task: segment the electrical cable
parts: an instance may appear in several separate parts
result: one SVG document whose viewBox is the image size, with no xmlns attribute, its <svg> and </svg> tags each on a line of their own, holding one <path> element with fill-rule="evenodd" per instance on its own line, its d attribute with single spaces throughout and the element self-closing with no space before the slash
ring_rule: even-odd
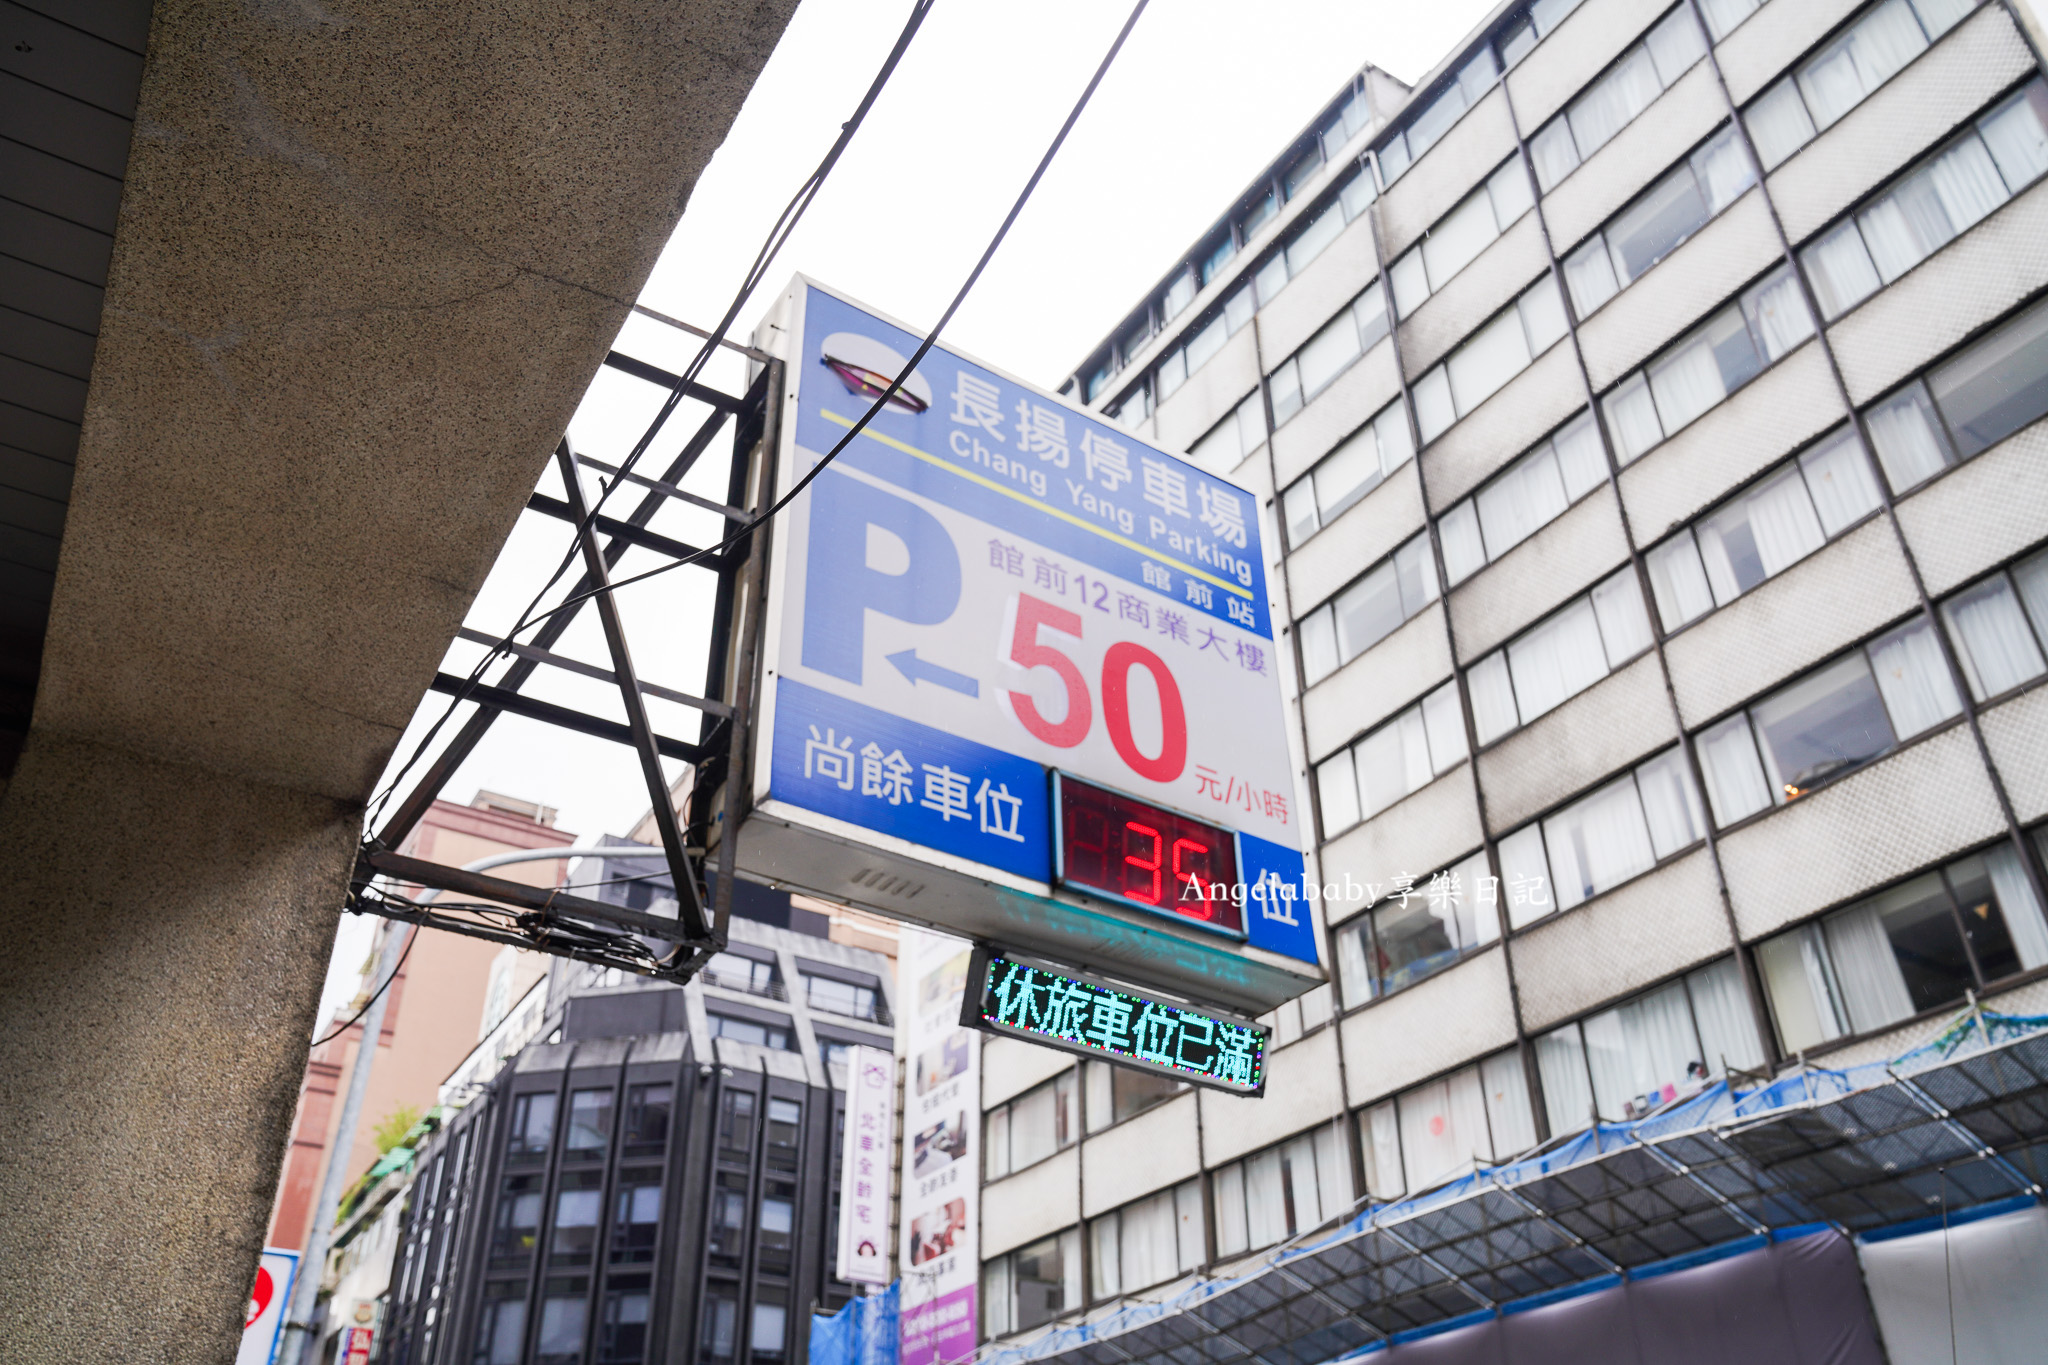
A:
<svg viewBox="0 0 2048 1365">
<path fill-rule="evenodd" d="M 578 556 L 580 536 L 594 521 L 613 490 L 622 485 L 710 359 L 770 265 L 793 232 L 890 79 L 936 0 L 916 0 L 904 27 L 869 88 L 821 162 L 804 181 L 775 221 L 721 320 L 705 337 L 704 344 L 614 477 L 600 487 L 599 494 L 572 536 L 568 552 L 512 628 L 473 668 L 461 687 L 379 796 L 366 823 L 374 825 L 403 780 L 478 683 L 487 667 L 506 654 L 505 646 L 530 625 L 555 613 L 532 618 L 533 612 Z"/>
<path fill-rule="evenodd" d="M 933 347 L 941 332 L 966 299 L 1031 196 L 1150 0 L 1138 0 L 1128 19 L 969 276 L 938 321 L 888 387 L 834 445 L 787 493 L 720 543 L 655 568 L 569 597 L 528 624 L 533 624 L 589 599 L 688 565 L 733 546 L 789 505 L 877 416 Z"/>
<path fill-rule="evenodd" d="M 868 425 L 900 390 L 904 382 L 933 347 L 944 328 L 951 320 L 983 273 L 1037 187 L 1148 5 L 1150 0 L 1138 0 L 1049 146 L 973 269 L 941 317 L 888 387 L 823 457 L 786 493 L 767 509 L 755 516 L 721 542 L 651 570 L 571 596 L 538 616 L 532 615 L 533 606 L 551 589 L 563 570 L 559 568 L 510 633 L 479 663 L 404 765 L 394 777 L 379 801 L 376 813 L 380 813 L 399 782 L 424 752 L 434 737 L 475 685 L 488 665 L 519 632 L 573 607 L 590 598 L 689 565 L 734 546 L 789 505 Z M 917 24 L 922 22 L 922 12 L 913 12 L 912 24 L 891 55 L 891 67 Z M 630 459 L 621 465 L 621 475 L 629 469 L 654 434 L 651 428 Z M 879 78 L 860 108 L 861 117 L 871 104 L 883 78 Z M 713 329 L 714 337 L 700 354 L 708 354 L 722 337 L 723 326 Z M 615 488 L 626 481 L 617 476 L 608 487 Z M 763 246 L 762 269 L 771 257 Z M 739 310 L 737 304 L 727 314 L 728 321 Z M 671 407 L 681 391 L 680 387 L 670 398 Z M 828 156 L 828 162 L 835 159 L 838 149 L 836 144 L 834 153 Z M 849 120 L 847 137 L 853 125 Z M 596 515 L 594 505 L 589 515 Z"/>
<path fill-rule="evenodd" d="M 328 1034 L 314 1041 L 310 1046 L 315 1049 L 344 1034 L 359 1022 L 401 972 L 412 947 L 418 938 L 418 930 L 414 929 L 390 975 L 376 988 L 353 1017 Z"/>
</svg>

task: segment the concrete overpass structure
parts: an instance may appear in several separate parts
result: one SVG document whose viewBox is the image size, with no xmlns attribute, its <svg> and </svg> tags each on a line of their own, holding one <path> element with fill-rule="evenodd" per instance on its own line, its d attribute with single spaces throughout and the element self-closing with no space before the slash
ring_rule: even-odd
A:
<svg viewBox="0 0 2048 1365">
<path fill-rule="evenodd" d="M 0 1102 L 8 1119 L 0 1151 L 0 1317 L 17 1361 L 225 1360 L 239 1328 L 366 798 L 567 421 L 793 8 L 792 0 L 632 0 L 599 8 L 531 0 L 422 6 L 387 0 L 97 0 L 0 4 L 0 263 L 0 653 L 0 722 L 19 749 L 0 807 Z"/>
</svg>

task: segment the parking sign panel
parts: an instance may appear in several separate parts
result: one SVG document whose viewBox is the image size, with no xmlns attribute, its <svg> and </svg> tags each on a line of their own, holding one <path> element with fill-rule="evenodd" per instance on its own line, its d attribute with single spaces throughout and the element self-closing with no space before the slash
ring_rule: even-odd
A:
<svg viewBox="0 0 2048 1365">
<path fill-rule="evenodd" d="M 770 799 L 1052 890 L 1054 863 L 1051 776 L 1057 770 L 1258 843 L 1261 871 L 1299 884 L 1303 819 L 1289 757 L 1257 502 L 1252 494 L 1014 379 L 935 346 L 895 398 L 791 506 L 777 535 L 768 791 Z M 900 370 L 921 339 L 815 286 L 799 282 L 793 302 L 782 487 L 814 468 Z M 1313 964 L 1313 933 L 1246 905 L 1242 935 L 1252 946 Z M 1190 841 L 1152 835 L 1109 856 L 1154 860 L 1169 884 Z"/>
</svg>

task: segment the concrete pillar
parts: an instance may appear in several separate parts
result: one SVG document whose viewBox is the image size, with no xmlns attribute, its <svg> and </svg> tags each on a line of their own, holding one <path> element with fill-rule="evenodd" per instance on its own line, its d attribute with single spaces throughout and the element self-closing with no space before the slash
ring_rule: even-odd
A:
<svg viewBox="0 0 2048 1365">
<path fill-rule="evenodd" d="M 233 1357 L 365 801 L 568 421 L 791 12 L 795 0 L 492 0 L 160 0 L 154 11 L 30 730 L 0 808 L 0 1349 L 8 1362 L 225 1361 Z"/>
<path fill-rule="evenodd" d="M 84 743 L 32 735 L 8 793 L 0 840 L 8 894 L 0 898 L 0 1184 L 0 1328 L 10 1361 L 224 1360 L 223 1345 L 237 1338 L 306 1056 L 306 1042 L 361 817 L 344 804 Z"/>
</svg>

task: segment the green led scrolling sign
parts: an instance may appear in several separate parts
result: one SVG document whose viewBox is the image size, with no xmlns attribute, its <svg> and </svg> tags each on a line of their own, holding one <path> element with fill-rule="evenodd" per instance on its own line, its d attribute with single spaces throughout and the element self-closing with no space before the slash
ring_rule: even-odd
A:
<svg viewBox="0 0 2048 1365">
<path fill-rule="evenodd" d="M 1263 1026 L 1139 994 L 1083 976 L 1017 960 L 989 950 L 977 950 L 969 976 L 974 985 L 964 1004 L 961 1024 L 1080 1055 L 1169 1076 L 1239 1095 L 1263 1095 L 1269 1034 Z"/>
</svg>

